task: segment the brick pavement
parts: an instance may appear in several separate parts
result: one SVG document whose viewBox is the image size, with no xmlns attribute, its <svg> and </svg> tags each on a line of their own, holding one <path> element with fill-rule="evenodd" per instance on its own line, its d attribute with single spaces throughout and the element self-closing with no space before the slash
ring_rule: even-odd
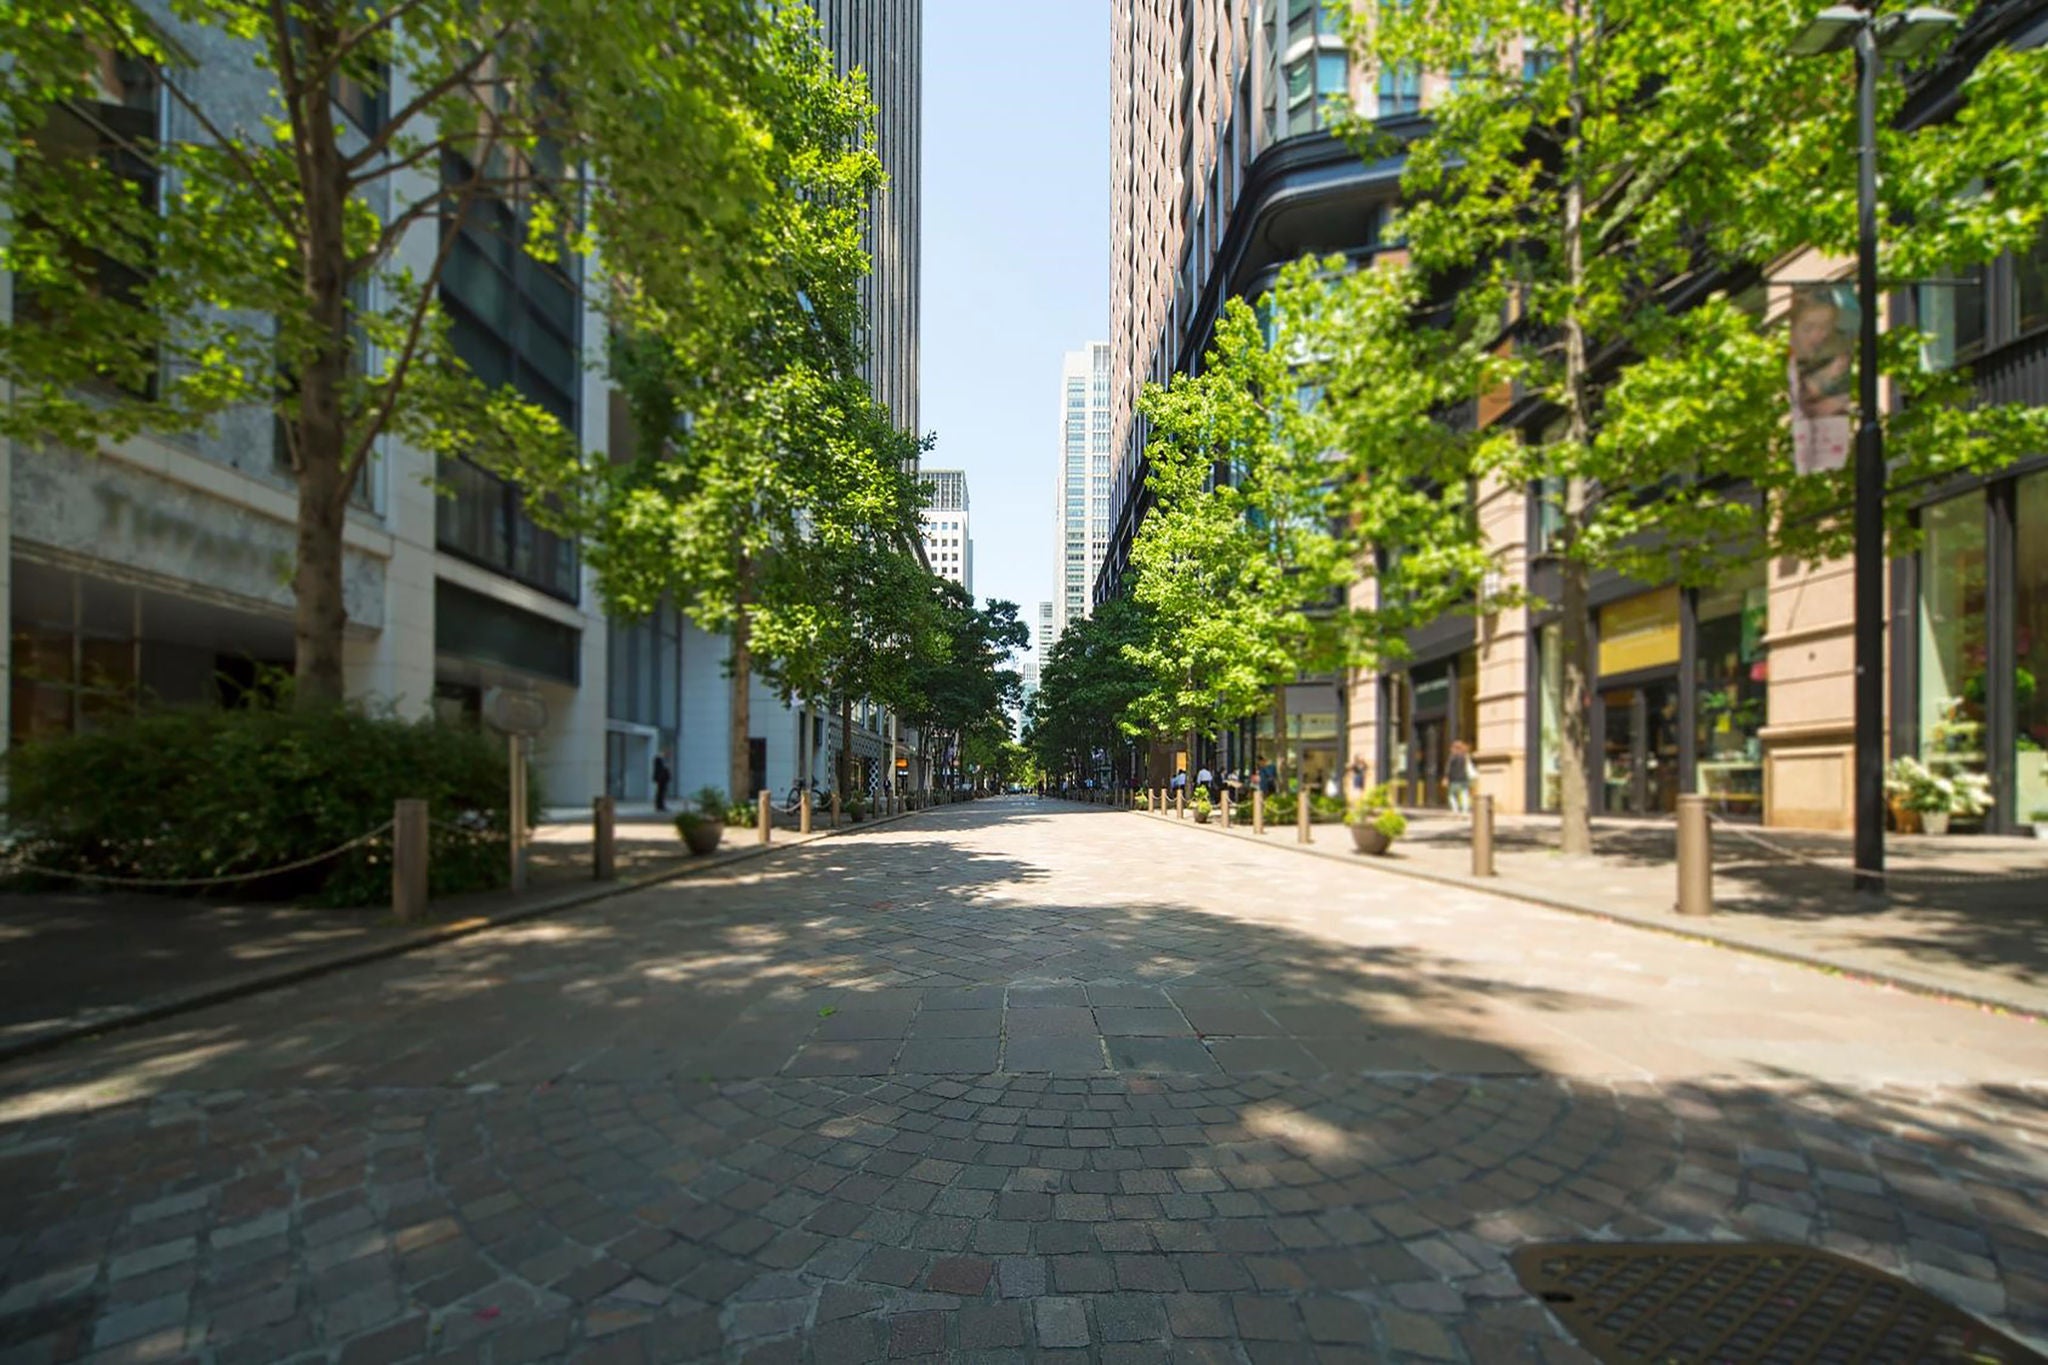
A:
<svg viewBox="0 0 2048 1365">
<path fill-rule="evenodd" d="M 666 887 L 155 1026 L 0 1071 L 0 1359 L 265 1361 L 1054 1358 L 1105 1360 L 1584 1360 L 1505 1271 L 1504 1251 L 1536 1237 L 1751 1237 L 1826 1245 L 1900 1272 L 2037 1343 L 2048 1337 L 2048 1100 L 2039 1027 L 1451 889 L 1421 887 L 1246 845 L 1191 857 L 1188 833 L 1116 813 L 1016 803 L 933 812 L 908 825 L 795 849 L 718 879 Z"/>
</svg>

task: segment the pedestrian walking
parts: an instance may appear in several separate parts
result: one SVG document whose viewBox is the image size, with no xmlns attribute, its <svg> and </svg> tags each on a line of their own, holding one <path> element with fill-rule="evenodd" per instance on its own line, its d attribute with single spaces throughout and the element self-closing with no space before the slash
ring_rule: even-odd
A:
<svg viewBox="0 0 2048 1365">
<path fill-rule="evenodd" d="M 1452 743 L 1445 774 L 1451 808 L 1458 813 L 1469 813 L 1473 766 L 1468 746 L 1462 739 Z"/>
<path fill-rule="evenodd" d="M 658 752 L 654 757 L 652 773 L 655 798 L 655 811 L 660 812 L 666 810 L 666 797 L 672 778 L 671 771 L 665 755 Z"/>
<path fill-rule="evenodd" d="M 1258 779 L 1261 791 L 1268 797 L 1275 795 L 1277 790 L 1277 770 L 1273 761 L 1269 760 L 1258 769 Z"/>
<path fill-rule="evenodd" d="M 1367 794 L 1369 773 L 1364 757 L 1360 755 L 1353 758 L 1348 773 L 1347 792 L 1348 804 L 1355 806 L 1364 802 Z"/>
<path fill-rule="evenodd" d="M 1214 774 L 1208 766 L 1204 765 L 1199 770 L 1196 777 L 1198 789 L 1207 794 L 1211 801 L 1216 802 L 1218 795 L 1217 786 Z"/>
</svg>

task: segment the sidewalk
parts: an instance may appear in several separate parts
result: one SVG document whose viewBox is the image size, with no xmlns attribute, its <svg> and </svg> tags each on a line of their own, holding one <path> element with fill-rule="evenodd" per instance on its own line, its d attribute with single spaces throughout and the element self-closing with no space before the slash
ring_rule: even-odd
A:
<svg viewBox="0 0 2048 1365">
<path fill-rule="evenodd" d="M 1816 967 L 2048 1018 L 2048 841 L 1973 836 L 1887 837 L 1890 894 L 1873 904 L 1851 891 L 1849 835 L 1714 825 L 1714 916 L 1682 919 L 1676 914 L 1675 825 L 1669 821 L 1595 820 L 1593 857 L 1564 857 L 1558 850 L 1557 819 L 1549 816 L 1500 816 L 1496 822 L 1496 877 L 1472 878 L 1468 823 L 1446 812 L 1410 812 L 1410 832 L 1384 857 L 1360 857 L 1343 825 L 1316 825 L 1308 852 L 1381 871 L 1463 886 L 1799 961 Z M 1268 828 L 1263 842 L 1301 850 L 1292 825 Z M 1248 818 L 1229 831 L 1227 837 L 1251 839 Z"/>
<path fill-rule="evenodd" d="M 401 925 L 384 906 L 340 909 L 175 898 L 116 891 L 75 891 L 0 895 L 0 1060 L 90 1033 L 172 1013 L 597 899 L 665 879 L 716 868 L 829 835 L 822 826 L 808 838 L 778 824 L 770 850 L 759 845 L 753 829 L 729 829 L 717 854 L 690 858 L 667 814 L 620 817 L 616 825 L 616 877 L 605 883 L 594 880 L 590 818 L 552 821 L 536 827 L 529 853 L 529 888 L 519 896 L 505 890 L 435 900 L 424 921 Z M 883 822 L 846 826 L 854 832 Z"/>
</svg>

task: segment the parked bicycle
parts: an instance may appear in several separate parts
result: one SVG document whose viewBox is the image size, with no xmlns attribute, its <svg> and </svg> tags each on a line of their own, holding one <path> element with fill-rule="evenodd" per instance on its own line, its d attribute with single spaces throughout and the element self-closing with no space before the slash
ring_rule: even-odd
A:
<svg viewBox="0 0 2048 1365">
<path fill-rule="evenodd" d="M 802 782 L 792 784 L 780 808 L 785 815 L 795 815 L 800 812 L 805 788 Z M 815 812 L 829 808 L 829 795 L 814 779 L 809 785 L 812 808 Z"/>
</svg>

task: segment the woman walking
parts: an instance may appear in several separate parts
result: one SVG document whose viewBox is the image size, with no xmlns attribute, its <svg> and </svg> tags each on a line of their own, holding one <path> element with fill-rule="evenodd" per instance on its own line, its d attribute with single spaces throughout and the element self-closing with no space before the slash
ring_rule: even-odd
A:
<svg viewBox="0 0 2048 1365">
<path fill-rule="evenodd" d="M 1451 808 L 1454 812 L 1469 814 L 1473 767 L 1468 746 L 1462 739 L 1452 743 L 1445 774 Z"/>
</svg>

